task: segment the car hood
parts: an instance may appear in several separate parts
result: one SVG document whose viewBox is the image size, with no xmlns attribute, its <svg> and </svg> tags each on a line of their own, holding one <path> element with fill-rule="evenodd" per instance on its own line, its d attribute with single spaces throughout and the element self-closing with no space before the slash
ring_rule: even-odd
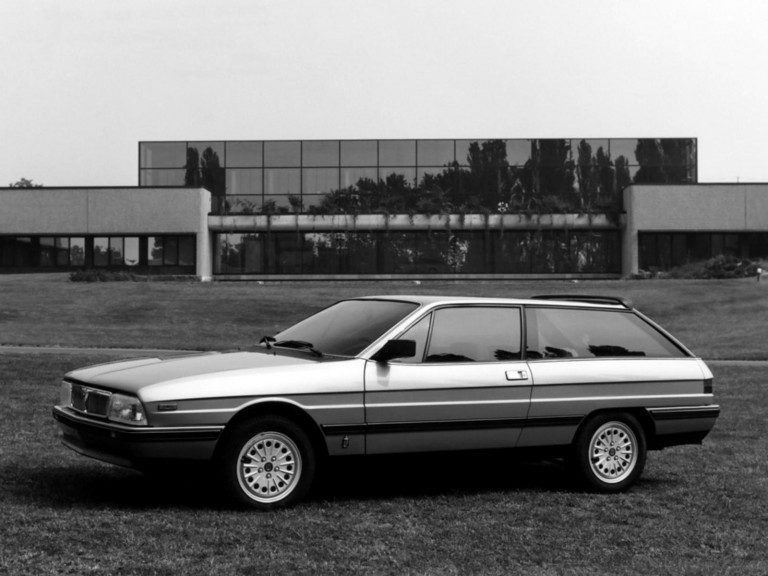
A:
<svg viewBox="0 0 768 576">
<path fill-rule="evenodd" d="M 64 377 L 86 383 L 114 390 L 137 394 L 140 389 L 157 384 L 193 380 L 217 374 L 223 375 L 240 371 L 266 370 L 290 366 L 317 365 L 317 359 L 311 356 L 301 357 L 261 352 L 241 352 L 213 353 L 164 359 L 156 358 L 146 358 L 114 362 L 87 367 L 70 372 Z"/>
</svg>

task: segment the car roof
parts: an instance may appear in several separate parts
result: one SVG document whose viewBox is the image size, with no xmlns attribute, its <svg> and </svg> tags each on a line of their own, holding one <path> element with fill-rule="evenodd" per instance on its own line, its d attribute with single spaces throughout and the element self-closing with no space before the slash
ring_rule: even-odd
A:
<svg viewBox="0 0 768 576">
<path fill-rule="evenodd" d="M 465 304 L 469 303 L 531 305 L 532 304 L 552 306 L 603 308 L 614 309 L 625 309 L 628 307 L 619 303 L 597 302 L 589 302 L 582 300 L 573 300 L 579 296 L 566 296 L 561 300 L 556 299 L 552 296 L 548 296 L 544 299 L 526 298 L 500 298 L 440 295 L 373 295 L 361 297 L 354 299 L 381 300 L 401 301 L 412 302 L 424 306 L 440 304 Z M 585 300 L 590 296 L 584 295 Z"/>
</svg>

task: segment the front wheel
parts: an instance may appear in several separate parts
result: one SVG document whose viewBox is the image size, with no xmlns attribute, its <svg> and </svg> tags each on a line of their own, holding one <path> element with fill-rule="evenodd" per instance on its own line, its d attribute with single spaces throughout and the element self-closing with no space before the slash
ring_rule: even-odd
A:
<svg viewBox="0 0 768 576">
<path fill-rule="evenodd" d="M 301 499 L 309 491 L 315 472 L 315 456 L 311 442 L 302 428 L 290 420 L 277 416 L 265 416 L 254 419 L 236 429 L 224 448 L 221 463 L 225 488 L 237 503 L 259 509 L 268 510 L 289 505 Z"/>
<path fill-rule="evenodd" d="M 574 444 L 574 459 L 577 469 L 588 488 L 602 492 L 616 492 L 624 490 L 633 484 L 641 474 L 646 461 L 646 442 L 643 430 L 636 418 L 630 414 L 602 414 L 591 419 L 580 432 Z"/>
</svg>

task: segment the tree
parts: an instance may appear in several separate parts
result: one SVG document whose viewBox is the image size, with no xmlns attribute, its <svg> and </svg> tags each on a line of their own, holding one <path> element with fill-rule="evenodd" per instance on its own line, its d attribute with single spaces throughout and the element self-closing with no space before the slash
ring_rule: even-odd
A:
<svg viewBox="0 0 768 576">
<path fill-rule="evenodd" d="M 9 188 L 42 188 L 43 184 L 36 183 L 31 179 L 27 179 L 23 177 L 16 182 L 9 184 Z"/>
</svg>

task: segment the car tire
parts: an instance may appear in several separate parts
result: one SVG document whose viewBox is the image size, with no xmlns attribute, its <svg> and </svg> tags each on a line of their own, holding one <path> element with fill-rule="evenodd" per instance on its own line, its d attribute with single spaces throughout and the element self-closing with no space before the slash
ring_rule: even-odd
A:
<svg viewBox="0 0 768 576">
<path fill-rule="evenodd" d="M 641 474 L 645 465 L 647 448 L 644 430 L 635 417 L 627 413 L 610 413 L 597 415 L 589 420 L 580 431 L 573 444 L 572 463 L 587 489 L 598 492 L 620 492 L 631 486 Z"/>
<path fill-rule="evenodd" d="M 238 426 L 226 442 L 220 460 L 221 474 L 226 492 L 236 505 L 265 510 L 270 510 L 291 505 L 303 498 L 311 487 L 316 469 L 316 456 L 311 442 L 305 431 L 293 421 L 280 416 L 260 416 Z"/>
</svg>

